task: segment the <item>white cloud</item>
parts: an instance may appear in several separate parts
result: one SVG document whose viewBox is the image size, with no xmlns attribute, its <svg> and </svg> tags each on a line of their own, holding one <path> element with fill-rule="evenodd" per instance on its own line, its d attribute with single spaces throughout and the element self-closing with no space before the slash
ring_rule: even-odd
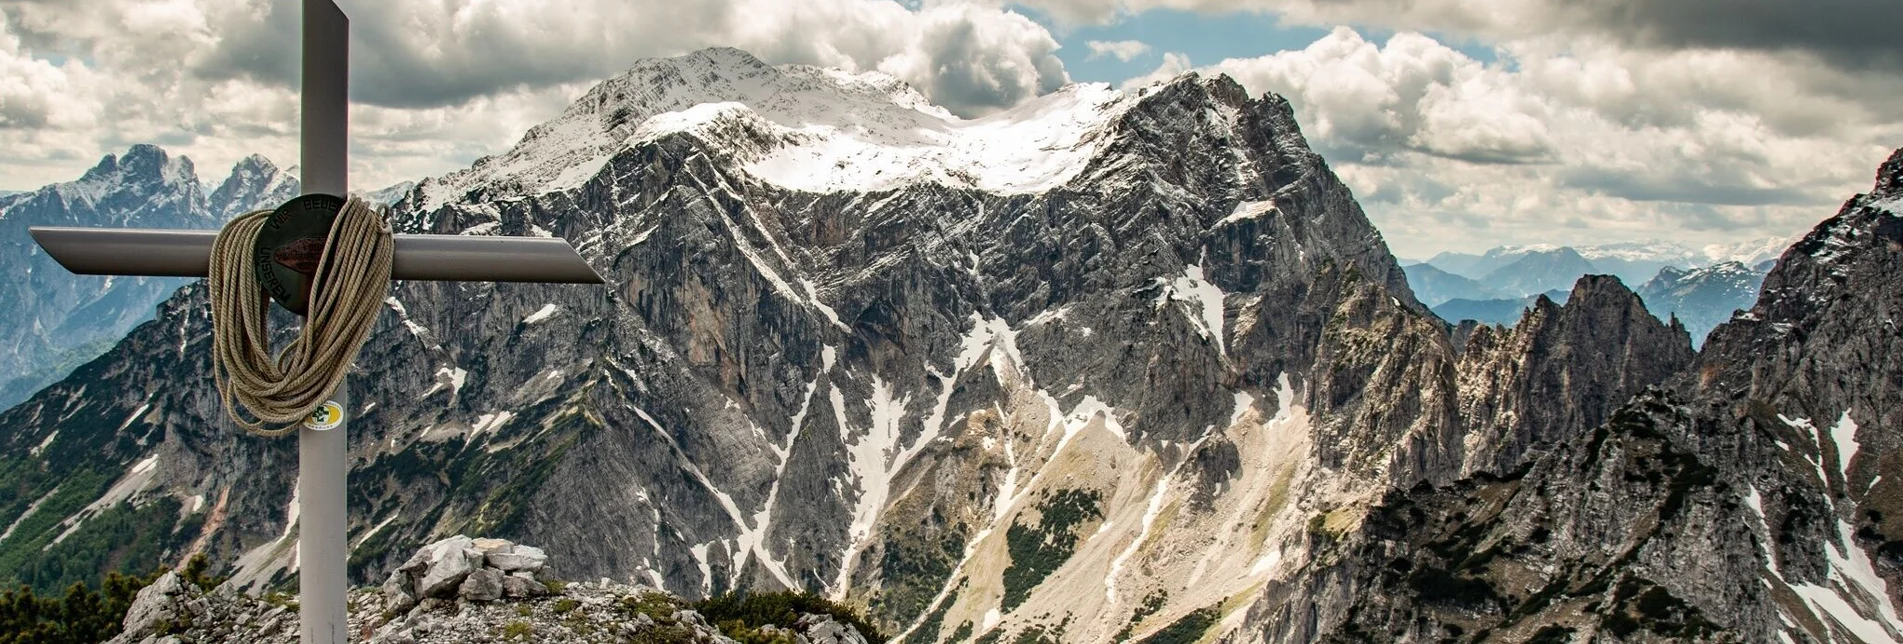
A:
<svg viewBox="0 0 1903 644">
<path fill-rule="evenodd" d="M 1339 28 L 1304 49 L 1219 62 L 1196 71 L 1229 74 L 1254 93 L 1276 92 L 1290 99 L 1309 139 L 1354 188 L 1389 240 L 1401 253 L 1422 256 L 1443 248 L 1477 249 L 1499 243 L 1615 241 L 1652 237 L 1700 242 L 1791 234 L 1832 213 L 1836 202 L 1868 186 L 1871 170 L 1903 137 L 1903 124 L 1870 108 L 1865 98 L 1882 92 L 1828 94 L 1811 90 L 1830 82 L 1847 83 L 1842 73 L 1765 53 L 1729 51 L 1634 52 L 1605 42 L 1575 41 L 1565 48 L 1537 40 L 1502 44 L 1500 62 L 1482 62 L 1420 34 L 1401 31 L 1383 43 L 1370 42 L 1352 29 Z M 1145 83 L 1183 73 L 1184 61 L 1174 60 L 1132 83 Z"/>
<path fill-rule="evenodd" d="M 1121 84 L 1121 88 L 1126 91 L 1131 91 L 1145 86 L 1167 81 L 1192 70 L 1192 64 L 1190 59 L 1186 54 L 1179 52 L 1165 52 L 1162 57 L 1162 61 L 1157 68 L 1146 74 L 1126 80 Z"/>
<path fill-rule="evenodd" d="M 1109 56 L 1124 62 L 1128 62 L 1150 50 L 1150 46 L 1143 42 L 1134 40 L 1108 41 L 1091 40 L 1086 42 L 1086 46 L 1092 52 L 1085 60 L 1092 60 Z"/>
<path fill-rule="evenodd" d="M 675 55 L 710 46 L 736 46 L 773 63 L 804 63 L 891 73 L 957 114 L 975 115 L 1001 109 L 1069 82 L 1050 32 L 1024 16 L 993 6 L 933 2 L 912 9 L 886 0 L 817 0 L 799 3 L 747 0 L 683 3 L 670 0 L 580 0 L 551 11 L 541 0 L 339 0 L 352 21 L 353 183 L 371 187 L 446 171 L 507 147 L 529 126 L 552 117 L 591 84 L 621 72 L 641 58 Z M 0 0 L 0 188 L 21 189 L 74 178 L 100 156 L 138 142 L 154 142 L 195 159 L 202 174 L 215 179 L 246 153 L 261 152 L 285 166 L 295 162 L 297 3 L 268 0 Z"/>
</svg>

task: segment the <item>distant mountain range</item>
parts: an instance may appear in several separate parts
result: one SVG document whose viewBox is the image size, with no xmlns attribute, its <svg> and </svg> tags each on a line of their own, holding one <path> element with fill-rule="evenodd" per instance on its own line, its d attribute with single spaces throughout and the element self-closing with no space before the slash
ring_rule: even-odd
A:
<svg viewBox="0 0 1903 644">
<path fill-rule="evenodd" d="M 1541 293 L 1565 292 L 1582 275 L 1607 273 L 1636 288 L 1650 311 L 1663 320 L 1678 316 L 1691 334 L 1696 346 L 1713 327 L 1754 302 L 1759 284 L 1790 240 L 1766 239 L 1730 244 L 1712 244 L 1696 250 L 1672 242 L 1638 242 L 1575 247 L 1550 245 L 1500 246 L 1480 254 L 1443 252 L 1423 262 L 1403 265 L 1417 297 L 1450 323 L 1469 319 L 1488 324 L 1514 325 Z"/>
<path fill-rule="evenodd" d="M 1729 320 L 1737 311 L 1750 309 L 1757 300 L 1761 284 L 1773 263 L 1753 268 L 1737 261 L 1727 261 L 1715 265 L 1687 270 L 1667 267 L 1637 289 L 1648 309 L 1661 318 L 1676 316 L 1686 327 L 1696 346 L 1701 345 L 1706 335 L 1720 324 Z"/>
<path fill-rule="evenodd" d="M 1667 266 L 1685 269 L 1703 267 L 1725 262 L 1736 262 L 1749 266 L 1756 266 L 1777 258 L 1794 240 L 1790 238 L 1765 238 L 1729 244 L 1711 244 L 1696 249 L 1675 242 L 1655 241 L 1566 246 L 1548 244 L 1499 246 L 1480 254 L 1442 252 L 1422 262 L 1446 272 L 1487 283 L 1489 275 L 1507 266 L 1531 257 L 1545 257 L 1545 262 L 1569 263 L 1574 255 L 1591 265 L 1596 272 L 1617 276 L 1628 284 L 1643 284 Z"/>
</svg>

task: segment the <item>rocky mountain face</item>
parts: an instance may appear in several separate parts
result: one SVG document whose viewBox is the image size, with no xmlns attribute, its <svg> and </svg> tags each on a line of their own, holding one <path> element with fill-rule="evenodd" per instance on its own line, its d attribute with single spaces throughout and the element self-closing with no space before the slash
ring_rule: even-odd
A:
<svg viewBox="0 0 1903 644">
<path fill-rule="evenodd" d="M 1648 308 L 1660 317 L 1676 317 L 1685 324 L 1696 346 L 1701 344 L 1712 329 L 1731 318 L 1737 312 L 1749 308 L 1757 301 L 1759 286 L 1766 273 L 1738 262 L 1725 262 L 1706 267 L 1686 270 L 1668 267 L 1638 289 Z"/>
<path fill-rule="evenodd" d="M 1903 394 L 1903 371 L 1888 359 L 1903 341 L 1893 321 L 1903 305 L 1896 267 L 1903 256 L 1903 162 L 1902 149 L 1882 166 L 1874 192 L 1856 196 L 1783 255 L 1754 307 L 1715 330 L 1689 370 L 1619 408 L 1606 423 L 1563 439 L 1521 471 L 1390 493 L 1356 531 L 1333 535 L 1335 592 L 1361 597 L 1328 634 L 1329 639 L 1571 641 L 1739 641 L 1902 642 L 1903 532 L 1895 476 L 1899 464 L 1898 397 Z"/>
<path fill-rule="evenodd" d="M 1659 383 L 1686 367 L 1694 357 L 1685 328 L 1675 320 L 1667 327 L 1650 314 L 1639 299 L 1613 276 L 1588 276 L 1580 279 L 1563 307 L 1540 295 L 1514 328 L 1464 323 L 1454 334 L 1463 351 L 1457 370 L 1462 392 L 1463 414 L 1470 430 L 1465 439 L 1471 455 L 1466 470 L 1506 474 L 1522 464 L 1529 452 L 1604 424 L 1611 411 L 1649 386 Z"/>
<path fill-rule="evenodd" d="M 174 158 L 156 146 L 136 145 L 121 156 L 108 155 L 78 180 L 0 197 L 0 269 L 15 277 L 0 285 L 0 300 L 8 303 L 0 313 L 0 386 L 0 407 L 11 406 L 105 351 L 137 323 L 150 319 L 157 304 L 186 282 L 170 278 L 73 276 L 40 251 L 27 232 L 33 226 L 168 228 L 214 228 L 234 211 L 240 211 L 296 191 L 295 183 L 260 156 L 241 161 L 211 195 L 205 195 L 189 158 Z"/>
<path fill-rule="evenodd" d="M 1656 322 L 1617 280 L 1580 280 L 1564 307 L 1545 301 L 1514 329 L 1452 328 L 1425 308 L 1346 187 L 1308 147 L 1285 99 L 1247 96 L 1233 80 L 1189 75 L 1133 93 L 1076 85 L 995 116 L 960 121 L 887 76 L 764 64 L 740 51 L 719 49 L 646 62 L 598 86 L 508 152 L 417 185 L 391 211 L 402 232 L 563 236 L 610 281 L 607 287 L 399 282 L 352 375 L 350 531 L 352 578 L 370 584 L 403 567 L 415 547 L 454 534 L 489 534 L 545 546 L 556 576 L 634 580 L 690 598 L 736 588 L 813 590 L 865 609 L 879 628 L 909 641 L 1104 641 L 1151 637 L 1293 642 L 1366 633 L 1479 633 L 1489 614 L 1415 612 L 1406 586 L 1384 585 L 1392 563 L 1363 551 L 1406 553 L 1427 531 L 1383 532 L 1400 499 L 1421 496 L 1419 525 L 1531 531 L 1513 515 L 1490 521 L 1465 502 L 1491 484 L 1543 485 L 1581 531 L 1548 535 L 1581 570 L 1632 570 L 1607 544 L 1652 524 L 1621 522 L 1691 472 L 1667 530 L 1705 514 L 1701 446 L 1683 442 L 1672 397 L 1641 409 L 1659 430 L 1627 441 L 1626 398 L 1681 371 L 1692 353 L 1683 327 Z M 203 348 L 209 335 L 203 287 L 190 286 L 106 354 L 2 415 L 0 572 L 37 583 L 66 571 L 212 555 L 240 590 L 282 586 L 296 577 L 295 446 L 236 433 L 223 422 Z M 1736 585 L 1692 595 L 1690 571 L 1649 580 L 1739 639 L 1768 639 Z M 1469 584 L 1473 571 L 1424 560 L 1424 585 Z M 1791 583 L 1824 583 L 1824 558 L 1782 563 Z M 1603 458 L 1566 461 L 1602 432 L 1630 469 Z M 1774 517 L 1798 497 L 1762 481 Z M 1644 586 L 1628 593 L 1638 611 L 1657 608 Z M 1894 449 L 1859 436 L 1866 460 Z M 1751 552 L 1748 539 L 1711 542 L 1726 551 Z M 1577 482 L 1603 486 L 1583 503 Z"/>
<path fill-rule="evenodd" d="M 267 158 L 255 154 L 238 161 L 230 174 L 209 196 L 207 205 L 215 222 L 222 222 L 255 209 L 273 207 L 298 195 L 301 188 L 294 169 L 281 170 Z"/>
</svg>

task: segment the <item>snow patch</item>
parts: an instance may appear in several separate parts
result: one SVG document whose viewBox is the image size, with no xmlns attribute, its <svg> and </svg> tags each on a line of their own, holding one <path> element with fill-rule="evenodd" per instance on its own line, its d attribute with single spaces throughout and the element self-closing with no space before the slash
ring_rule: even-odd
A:
<svg viewBox="0 0 1903 644">
<path fill-rule="evenodd" d="M 1116 590 L 1116 581 L 1127 561 L 1135 555 L 1149 537 L 1150 532 L 1164 505 L 1170 482 L 1177 471 L 1173 470 L 1160 479 L 1156 484 L 1140 523 L 1140 529 L 1135 537 L 1111 562 L 1109 570 L 1104 579 L 1104 595 L 1106 603 L 1113 604 L 1117 601 Z"/>
<path fill-rule="evenodd" d="M 559 308 L 556 304 L 550 303 L 522 319 L 522 324 L 534 324 L 548 319 L 554 315 Z"/>
<path fill-rule="evenodd" d="M 30 456 L 37 457 L 48 447 L 52 444 L 61 431 L 57 429 L 52 432 L 37 445 L 29 450 Z"/>
<path fill-rule="evenodd" d="M 546 184 L 541 187 L 543 193 L 567 190 L 577 188 L 596 176 L 607 163 L 612 159 L 612 155 L 601 155 L 579 162 L 567 168 Z"/>
<path fill-rule="evenodd" d="M 1845 410 L 1838 421 L 1831 429 L 1831 435 L 1837 448 L 1840 470 L 1843 480 L 1847 483 L 1849 479 L 1848 472 L 1853 459 L 1858 451 L 1860 445 L 1854 437 L 1859 428 L 1850 415 L 1849 410 Z"/>
<path fill-rule="evenodd" d="M 507 411 L 482 414 L 472 428 L 470 434 L 471 440 L 485 433 L 491 433 L 507 423 L 514 416 L 513 412 Z"/>
<path fill-rule="evenodd" d="M 854 504 L 853 519 L 849 529 L 850 540 L 834 589 L 835 593 L 843 596 L 858 553 L 866 544 L 876 523 L 891 496 L 891 482 L 917 455 L 923 448 L 937 439 L 941 425 L 936 422 L 922 428 L 921 433 L 908 445 L 903 442 L 903 420 L 911 399 L 910 395 L 898 396 L 893 387 L 875 375 L 872 379 L 872 395 L 865 401 L 871 424 L 862 431 L 851 431 L 845 421 L 842 396 L 837 387 L 833 387 L 832 396 L 841 429 L 841 440 L 846 444 L 850 470 L 860 492 Z"/>
<path fill-rule="evenodd" d="M 143 405 L 127 417 L 121 424 L 116 431 L 124 431 L 140 418 L 151 408 L 150 403 Z"/>
<path fill-rule="evenodd" d="M 688 549 L 695 559 L 697 566 L 703 577 L 701 587 L 703 595 L 711 593 L 712 583 L 712 571 L 707 559 L 710 543 L 696 544 Z"/>
<path fill-rule="evenodd" d="M 353 550 L 367 542 L 371 538 L 395 520 L 400 515 L 396 514 L 392 514 L 366 531 L 357 538 L 356 542 L 352 547 Z"/>
<path fill-rule="evenodd" d="M 55 488 L 29 505 L 20 516 L 15 519 L 4 531 L 0 531 L 0 542 L 4 542 L 4 540 L 14 533 L 18 526 L 37 511 L 44 502 L 57 494 L 61 486 L 55 486 Z"/>
<path fill-rule="evenodd" d="M 772 114 L 765 115 L 786 144 L 745 166 L 750 174 L 785 188 L 814 192 L 883 191 L 914 183 L 934 182 L 1003 194 L 1041 193 L 1063 184 L 1083 170 L 1105 141 L 1098 133 L 1134 102 L 1106 84 L 1076 84 L 1005 111 L 971 120 L 887 108 L 867 118 L 846 112 L 775 118 Z"/>
<path fill-rule="evenodd" d="M 446 387 L 450 390 L 452 400 L 458 396 L 467 376 L 467 372 L 461 368 L 445 367 L 439 369 L 435 374 L 441 378 L 445 378 L 447 382 L 440 380 L 418 397 L 425 398 Z"/>
<path fill-rule="evenodd" d="M 1245 391 L 1237 391 L 1234 395 L 1235 406 L 1231 416 L 1230 425 L 1233 426 L 1240 423 L 1244 415 L 1254 406 L 1255 400 L 1254 396 Z"/>
<path fill-rule="evenodd" d="M 641 408 L 630 405 L 631 409 L 661 437 L 675 453 L 677 460 L 685 471 L 713 495 L 735 526 L 738 533 L 736 537 L 738 553 L 755 556 L 767 571 L 787 588 L 800 588 L 785 569 L 784 563 L 771 557 L 765 549 L 765 533 L 763 525 L 749 525 L 739 508 L 730 495 L 716 487 L 696 463 L 690 460 L 677 441 L 650 415 Z M 736 558 L 734 568 L 736 572 L 742 568 L 744 561 Z"/>
<path fill-rule="evenodd" d="M 1199 264 L 1186 266 L 1184 274 L 1169 280 L 1156 277 L 1156 281 L 1162 288 L 1154 304 L 1160 306 L 1167 301 L 1175 301 L 1186 305 L 1194 305 L 1199 315 L 1190 317 L 1190 321 L 1196 324 L 1200 334 L 1216 343 L 1220 353 L 1226 356 L 1226 345 L 1223 327 L 1224 317 L 1224 294 L 1222 290 L 1205 279 L 1203 268 Z"/>
<path fill-rule="evenodd" d="M 1258 218 L 1276 210 L 1277 206 L 1273 199 L 1264 201 L 1245 201 L 1238 203 L 1234 211 L 1223 219 L 1216 225 L 1221 226 L 1240 221 Z"/>
</svg>

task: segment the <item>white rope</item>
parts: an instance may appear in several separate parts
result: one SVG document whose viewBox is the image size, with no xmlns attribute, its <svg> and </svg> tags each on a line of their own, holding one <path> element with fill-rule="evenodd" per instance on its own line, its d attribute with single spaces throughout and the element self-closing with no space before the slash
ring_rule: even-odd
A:
<svg viewBox="0 0 1903 644">
<path fill-rule="evenodd" d="M 213 370 L 220 397 L 231 420 L 250 433 L 265 436 L 287 436 L 326 401 L 345 376 L 358 351 L 367 339 L 387 292 L 394 252 L 393 236 L 384 219 L 363 200 L 353 197 L 347 201 L 327 236 L 310 292 L 308 314 L 298 336 L 275 357 L 269 356 L 268 299 L 259 283 L 252 261 L 257 235 L 274 211 L 261 209 L 232 219 L 220 232 L 214 244 L 208 278 L 213 329 Z M 240 405 L 257 420 L 248 419 L 239 411 Z"/>
</svg>

